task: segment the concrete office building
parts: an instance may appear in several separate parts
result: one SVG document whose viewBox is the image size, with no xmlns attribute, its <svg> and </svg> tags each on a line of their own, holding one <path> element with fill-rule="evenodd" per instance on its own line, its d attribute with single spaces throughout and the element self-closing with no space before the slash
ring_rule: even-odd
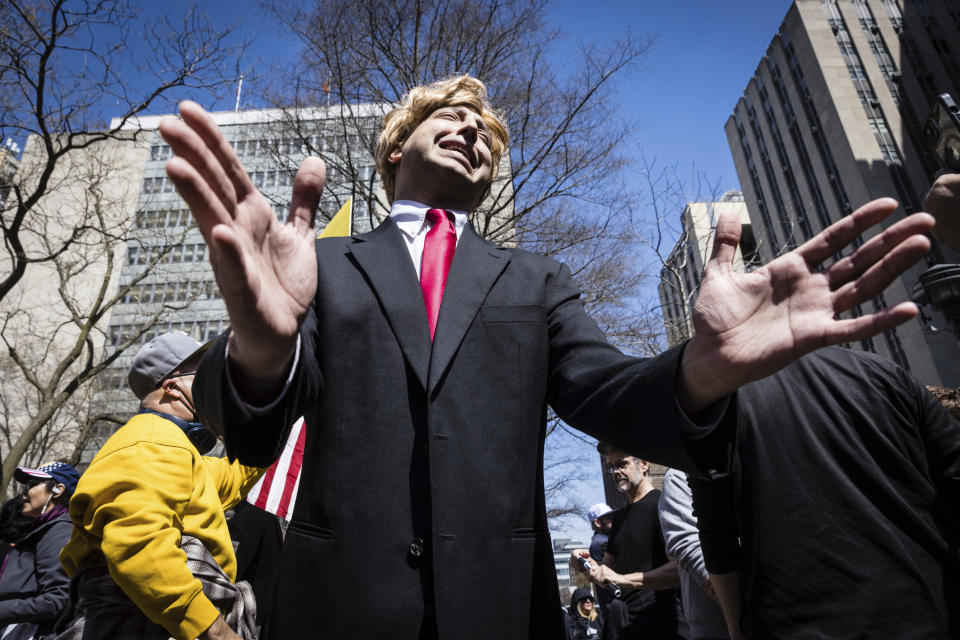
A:
<svg viewBox="0 0 960 640">
<path fill-rule="evenodd" d="M 558 581 L 558 585 L 562 606 L 568 606 L 573 591 L 577 588 L 590 588 L 591 584 L 586 575 L 575 570 L 571 575 L 569 563 L 572 550 L 587 548 L 590 544 L 567 538 L 557 538 L 552 540 L 554 564 Z"/>
<path fill-rule="evenodd" d="M 725 127 L 752 224 L 757 250 L 764 263 L 799 245 L 864 202 L 888 195 L 900 201 L 901 209 L 893 218 L 916 212 L 937 168 L 937 160 L 927 147 L 922 132 L 934 96 L 945 91 L 960 96 L 960 6 L 948 0 L 797 0 L 792 6 Z M 948 326 L 939 314 L 927 308 L 925 315 L 874 338 L 849 346 L 884 354 L 904 366 L 926 384 L 960 385 L 960 348 L 957 335 L 937 327 Z M 927 260 L 896 280 L 884 293 L 851 313 L 867 313 L 909 299 L 919 275 L 933 262 L 960 262 L 960 256 L 936 246 Z"/>
<path fill-rule="evenodd" d="M 19 148 L 9 137 L 0 148 L 0 205 L 6 202 L 15 176 L 19 166 L 19 160 L 17 156 L 19 152 Z"/>
</svg>

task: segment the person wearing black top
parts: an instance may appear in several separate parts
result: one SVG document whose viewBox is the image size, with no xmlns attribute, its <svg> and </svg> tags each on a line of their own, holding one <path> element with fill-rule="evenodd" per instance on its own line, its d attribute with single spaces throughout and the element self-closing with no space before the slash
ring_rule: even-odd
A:
<svg viewBox="0 0 960 640">
<path fill-rule="evenodd" d="M 233 509 L 233 515 L 226 522 L 235 546 L 237 562 L 237 581 L 245 580 L 250 583 L 256 597 L 257 607 L 256 621 L 261 627 L 265 626 L 273 606 L 274 596 L 279 575 L 280 560 L 283 538 L 280 520 L 277 516 L 242 500 Z"/>
<path fill-rule="evenodd" d="M 607 448 L 606 459 L 618 488 L 631 501 L 628 506 L 614 512 L 611 533 L 602 566 L 594 564 L 590 571 L 590 580 L 599 585 L 611 582 L 622 588 L 622 600 L 609 604 L 606 638 L 615 639 L 645 640 L 649 639 L 662 640 L 677 638 L 677 610 L 679 578 L 676 561 L 667 557 L 659 518 L 658 507 L 661 492 L 653 487 L 649 477 L 649 463 L 621 451 Z M 579 549 L 573 552 L 574 557 L 589 557 L 587 550 Z"/>
<path fill-rule="evenodd" d="M 746 385 L 737 394 L 737 427 L 715 434 L 735 444 L 728 473 L 710 482 L 690 477 L 705 562 L 722 603 L 732 638 L 895 638 L 899 640 L 960 637 L 960 426 L 910 374 L 887 359 L 868 353 L 830 347 L 811 354 L 771 377 Z"/>
</svg>

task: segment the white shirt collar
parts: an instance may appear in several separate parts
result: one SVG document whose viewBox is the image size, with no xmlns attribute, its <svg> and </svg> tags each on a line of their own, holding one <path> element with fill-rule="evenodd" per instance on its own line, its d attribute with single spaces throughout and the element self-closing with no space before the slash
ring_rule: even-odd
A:
<svg viewBox="0 0 960 640">
<path fill-rule="evenodd" d="M 434 208 L 418 202 L 409 200 L 398 200 L 393 202 L 391 209 L 390 216 L 408 238 L 414 238 L 421 233 L 425 226 L 425 218 L 427 210 Z M 468 220 L 466 212 L 460 210 L 446 209 L 454 215 L 454 224 L 458 239 Z"/>
</svg>

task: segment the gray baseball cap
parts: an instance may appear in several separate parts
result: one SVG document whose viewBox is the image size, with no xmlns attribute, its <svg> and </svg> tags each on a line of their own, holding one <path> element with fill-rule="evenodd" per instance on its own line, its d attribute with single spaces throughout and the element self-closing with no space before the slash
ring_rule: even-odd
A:
<svg viewBox="0 0 960 640">
<path fill-rule="evenodd" d="M 203 344 L 181 331 L 174 331 L 157 336 L 141 347 L 134 358 L 128 374 L 128 384 L 136 396 L 141 400 L 159 386 L 161 382 L 188 360 L 206 350 L 213 341 Z"/>
</svg>

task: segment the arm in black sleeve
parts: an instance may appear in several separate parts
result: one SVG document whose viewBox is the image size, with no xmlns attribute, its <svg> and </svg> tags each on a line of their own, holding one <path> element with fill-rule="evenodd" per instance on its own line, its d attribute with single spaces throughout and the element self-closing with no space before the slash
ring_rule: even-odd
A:
<svg viewBox="0 0 960 640">
<path fill-rule="evenodd" d="M 680 409 L 675 397 L 675 380 L 678 372 L 683 346 L 673 348 L 653 358 L 629 357 L 610 345 L 595 322 L 585 313 L 579 292 L 564 264 L 548 276 L 545 301 L 550 346 L 549 359 L 548 401 L 559 416 L 567 423 L 626 452 L 656 462 L 693 473 L 700 472 L 699 463 L 685 444 L 685 433 L 701 434 L 703 428 L 694 425 Z M 725 405 L 717 414 L 722 417 L 731 412 Z"/>
<path fill-rule="evenodd" d="M 320 394 L 323 387 L 323 377 L 316 357 L 317 321 L 312 305 L 299 331 L 299 352 L 292 378 L 281 396 L 265 409 L 258 410 L 246 404 L 239 398 L 227 379 L 227 345 L 229 331 L 221 335 L 204 356 L 194 382 L 194 394 L 199 418 L 205 425 L 223 438 L 228 456 L 248 466 L 267 467 L 280 455 L 292 426 Z"/>
<path fill-rule="evenodd" d="M 65 519 L 52 524 L 37 542 L 34 560 L 37 586 L 37 594 L 0 601 L 0 625 L 18 622 L 42 622 L 56 619 L 69 602 L 69 580 L 59 561 L 60 552 L 69 539 L 72 532 L 72 524 Z"/>
<path fill-rule="evenodd" d="M 688 480 L 691 489 L 704 563 L 710 574 L 724 574 L 738 569 L 740 565 L 741 551 L 735 508 L 733 477 L 728 474 L 711 479 L 690 476 Z"/>
</svg>

